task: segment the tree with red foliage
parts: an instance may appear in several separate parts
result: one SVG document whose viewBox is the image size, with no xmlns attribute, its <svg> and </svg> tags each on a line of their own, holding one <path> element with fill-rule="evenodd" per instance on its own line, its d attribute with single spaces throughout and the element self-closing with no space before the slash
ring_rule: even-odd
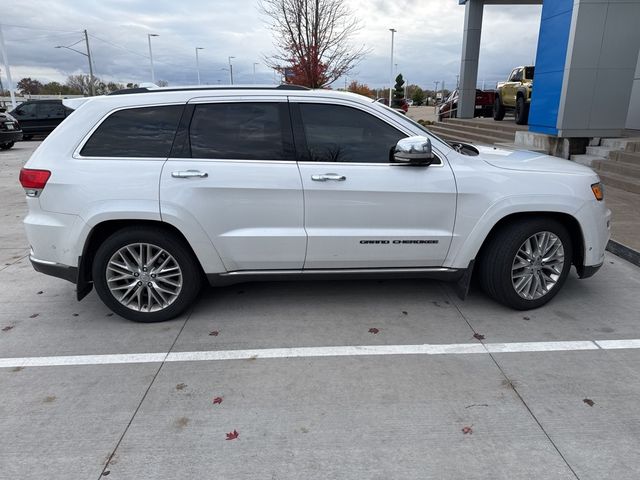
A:
<svg viewBox="0 0 640 480">
<path fill-rule="evenodd" d="M 375 98 L 375 92 L 369 88 L 366 84 L 359 83 L 355 80 L 349 84 L 347 91 L 355 93 L 372 98 Z"/>
<path fill-rule="evenodd" d="M 269 18 L 275 38 L 276 54 L 265 59 L 266 64 L 284 73 L 287 82 L 314 88 L 324 88 L 352 70 L 368 51 L 364 47 L 354 48 L 348 40 L 360 29 L 359 24 L 343 0 L 262 0 L 260 5 L 263 13 Z"/>
</svg>

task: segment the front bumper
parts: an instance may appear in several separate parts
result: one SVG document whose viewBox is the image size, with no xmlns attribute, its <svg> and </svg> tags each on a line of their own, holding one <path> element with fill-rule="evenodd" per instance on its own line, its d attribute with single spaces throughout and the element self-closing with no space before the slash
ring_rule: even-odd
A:
<svg viewBox="0 0 640 480">
<path fill-rule="evenodd" d="M 29 259 L 31 262 L 34 269 L 38 272 L 48 275 L 66 280 L 74 284 L 77 284 L 78 274 L 78 268 L 54 262 L 37 259 L 30 253 Z"/>
</svg>

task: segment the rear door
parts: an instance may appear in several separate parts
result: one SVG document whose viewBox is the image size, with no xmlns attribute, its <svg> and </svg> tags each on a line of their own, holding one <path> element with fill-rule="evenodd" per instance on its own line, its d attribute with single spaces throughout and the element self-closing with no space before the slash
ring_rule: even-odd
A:
<svg viewBox="0 0 640 480">
<path fill-rule="evenodd" d="M 195 99 L 188 106 L 188 118 L 175 142 L 183 147 L 175 149 L 163 169 L 160 188 L 161 210 L 163 217 L 188 218 L 199 224 L 208 235 L 228 271 L 302 268 L 306 246 L 306 237 L 303 224 L 303 201 L 300 175 L 295 160 L 287 97 L 270 97 L 259 97 Z"/>
</svg>

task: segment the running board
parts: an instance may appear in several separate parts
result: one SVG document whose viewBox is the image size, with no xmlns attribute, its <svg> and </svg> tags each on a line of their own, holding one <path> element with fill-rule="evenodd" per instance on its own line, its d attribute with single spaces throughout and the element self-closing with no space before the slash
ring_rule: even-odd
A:
<svg viewBox="0 0 640 480">
<path fill-rule="evenodd" d="M 464 276 L 466 269 L 454 269 L 443 267 L 427 267 L 423 268 L 380 268 L 320 269 L 268 270 L 244 270 L 234 271 L 217 274 L 207 274 L 207 279 L 212 286 L 220 286 L 255 281 L 282 281 L 305 280 L 342 280 L 365 279 L 387 279 L 426 278 L 447 281 L 456 281 Z"/>
</svg>

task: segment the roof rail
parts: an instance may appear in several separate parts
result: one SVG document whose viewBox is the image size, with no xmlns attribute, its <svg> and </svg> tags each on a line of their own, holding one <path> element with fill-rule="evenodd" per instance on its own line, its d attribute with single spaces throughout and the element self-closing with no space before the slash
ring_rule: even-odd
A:
<svg viewBox="0 0 640 480">
<path fill-rule="evenodd" d="M 153 88 L 143 87 L 122 89 L 111 92 L 107 95 L 119 95 L 126 94 L 149 93 L 168 92 L 185 91 L 214 90 L 299 90 L 310 90 L 310 88 L 298 85 L 288 84 L 281 84 L 276 86 L 253 86 L 249 85 L 235 86 L 215 86 L 193 87 L 158 88 Z"/>
</svg>

